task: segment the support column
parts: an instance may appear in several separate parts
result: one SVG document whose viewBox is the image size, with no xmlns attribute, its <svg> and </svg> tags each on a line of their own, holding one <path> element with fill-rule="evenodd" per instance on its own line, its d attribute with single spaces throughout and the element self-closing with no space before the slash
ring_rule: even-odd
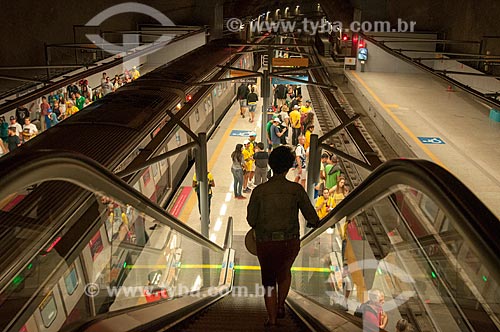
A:
<svg viewBox="0 0 500 332">
<path fill-rule="evenodd" d="M 208 207 L 208 174 L 207 151 L 207 138 L 206 133 L 199 133 L 198 135 L 200 144 L 197 155 L 196 166 L 196 170 L 198 185 L 199 186 L 200 200 L 201 228 L 201 234 L 209 239 L 209 221 L 210 219 Z"/>
<path fill-rule="evenodd" d="M 319 177 L 320 163 L 320 153 L 318 141 L 318 134 L 311 134 L 310 140 L 309 153 L 309 159 L 307 177 L 307 193 L 313 205 L 314 205 L 314 184 L 318 182 Z"/>
<path fill-rule="evenodd" d="M 267 108 L 270 103 L 270 95 L 269 72 L 266 68 L 263 71 L 263 76 L 261 82 L 261 92 L 263 99 L 262 111 L 261 120 L 261 141 L 266 143 L 268 143 L 267 138 L 267 133 L 266 129 L 267 121 Z"/>
</svg>

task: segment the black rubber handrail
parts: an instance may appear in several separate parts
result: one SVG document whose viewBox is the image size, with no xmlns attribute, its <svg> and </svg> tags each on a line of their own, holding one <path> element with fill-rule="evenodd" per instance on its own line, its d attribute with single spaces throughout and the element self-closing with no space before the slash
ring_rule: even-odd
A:
<svg viewBox="0 0 500 332">
<path fill-rule="evenodd" d="M 305 246 L 346 216 L 353 216 L 362 209 L 376 202 L 378 198 L 388 194 L 392 188 L 398 185 L 406 185 L 423 193 L 436 203 L 454 223 L 453 226 L 456 230 L 481 259 L 496 280 L 500 280 L 500 243 L 497 238 L 500 233 L 500 220 L 479 200 L 475 194 L 453 175 L 445 169 L 427 160 L 394 159 L 386 162 L 377 168 L 357 187 L 325 217 L 321 226 L 305 235 L 301 240 L 301 246 Z"/>
</svg>

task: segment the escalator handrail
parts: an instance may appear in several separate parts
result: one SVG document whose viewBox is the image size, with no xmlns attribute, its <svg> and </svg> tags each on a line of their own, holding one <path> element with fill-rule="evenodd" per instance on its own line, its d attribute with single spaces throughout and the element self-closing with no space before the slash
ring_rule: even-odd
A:
<svg viewBox="0 0 500 332">
<path fill-rule="evenodd" d="M 440 166 L 426 160 L 395 159 L 386 162 L 378 167 L 322 220 L 320 227 L 307 233 L 301 240 L 301 246 L 304 247 L 344 217 L 349 217 L 375 202 L 392 188 L 398 185 L 406 185 L 423 193 L 439 205 L 446 215 L 457 221 L 453 226 L 462 237 L 469 240 L 470 247 L 475 249 L 482 261 L 495 276 L 496 280 L 500 280 L 500 242 L 497 237 L 500 232 L 500 220 L 479 200 L 475 194 L 458 179 L 448 171 Z"/>
<path fill-rule="evenodd" d="M 206 238 L 190 227 L 167 212 L 100 164 L 82 154 L 52 150 L 41 150 L 26 154 L 12 153 L 0 159 L 0 198 L 7 197 L 13 193 L 19 192 L 32 185 L 46 181 L 55 181 L 59 180 L 72 183 L 92 192 L 105 194 L 123 203 L 128 204 L 162 224 L 167 226 L 199 244 L 214 251 L 223 253 L 225 249 Z M 22 257 L 10 266 L 5 271 L 1 271 L 0 287 L 11 279 L 10 277 L 26 264 L 33 257 Z"/>
</svg>

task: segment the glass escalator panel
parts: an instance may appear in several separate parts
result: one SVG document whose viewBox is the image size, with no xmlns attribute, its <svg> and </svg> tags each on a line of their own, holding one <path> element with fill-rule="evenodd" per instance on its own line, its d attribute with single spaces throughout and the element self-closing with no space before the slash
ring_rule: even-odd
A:
<svg viewBox="0 0 500 332">
<path fill-rule="evenodd" d="M 366 318 L 367 302 L 371 299 L 375 308 L 380 308 L 387 316 L 386 330 L 393 332 L 399 319 L 406 319 L 418 331 L 497 331 L 500 327 L 500 290 L 496 279 L 479 254 L 479 244 L 471 242 L 466 234 L 460 234 L 454 226 L 458 222 L 434 201 L 423 193 L 408 186 L 397 185 L 389 190 L 379 199 L 338 221 L 302 248 L 293 268 L 292 289 L 332 310 Z M 380 302 L 381 294 L 385 297 L 382 305 L 373 302 Z"/>
<path fill-rule="evenodd" d="M 4 225 L 18 223 L 11 233 L 12 241 L 18 239 L 28 248 L 36 252 L 10 280 L 4 280 L 0 296 L 0 302 L 3 312 L 0 319 L 0 330 L 53 331 L 79 324 L 98 315 L 134 308 L 148 303 L 173 300 L 186 295 L 192 295 L 221 284 L 221 266 L 225 256 L 225 250 L 208 249 L 206 243 L 185 235 L 177 229 L 168 225 L 173 223 L 167 219 L 159 220 L 141 210 L 137 203 L 123 202 L 104 194 L 91 192 L 63 181 L 42 182 L 3 200 L 2 221 Z M 63 193 L 78 203 L 78 207 L 65 214 L 47 199 L 51 192 Z M 13 264 L 16 260 L 16 251 L 3 248 Z M 46 238 L 42 228 L 55 231 Z M 46 243 L 41 248 L 36 246 L 40 243 Z"/>
</svg>

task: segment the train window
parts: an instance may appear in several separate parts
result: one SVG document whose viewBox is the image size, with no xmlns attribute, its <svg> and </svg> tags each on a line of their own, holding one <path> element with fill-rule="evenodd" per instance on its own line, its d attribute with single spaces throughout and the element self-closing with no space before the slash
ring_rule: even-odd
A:
<svg viewBox="0 0 500 332">
<path fill-rule="evenodd" d="M 72 295 L 78 286 L 79 282 L 77 272 L 75 265 L 76 264 L 72 264 L 69 270 L 65 275 L 64 278 L 66 289 L 68 295 Z"/>
<path fill-rule="evenodd" d="M 441 226 L 440 233 L 442 233 L 450 231 L 454 231 L 454 229 L 452 225 L 451 226 L 448 218 L 445 218 Z"/>
<path fill-rule="evenodd" d="M 47 296 L 40 305 L 39 309 L 43 323 L 45 327 L 45 328 L 49 328 L 56 318 L 57 316 L 57 307 L 54 296 L 53 296 L 52 292 L 47 295 Z"/>
<path fill-rule="evenodd" d="M 421 200 L 420 205 L 422 209 L 431 222 L 434 223 L 436 219 L 437 214 L 439 210 L 439 207 L 430 199 L 424 195 L 423 195 Z"/>
</svg>

